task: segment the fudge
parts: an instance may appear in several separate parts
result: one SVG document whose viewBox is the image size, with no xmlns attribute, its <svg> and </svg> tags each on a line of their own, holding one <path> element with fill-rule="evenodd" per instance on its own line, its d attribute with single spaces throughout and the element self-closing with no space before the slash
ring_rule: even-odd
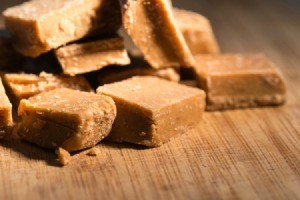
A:
<svg viewBox="0 0 300 200">
<path fill-rule="evenodd" d="M 8 9 L 4 11 L 5 24 L 7 29 L 13 37 L 14 45 L 17 51 L 26 56 L 36 57 L 41 54 L 73 41 L 92 35 L 105 35 L 115 33 L 119 28 L 121 24 L 121 19 L 120 6 L 117 0 L 33 0 Z"/>
<path fill-rule="evenodd" d="M 116 115 L 116 107 L 112 98 L 106 96 L 93 93 L 83 92 L 65 88 L 61 88 L 39 94 L 26 100 L 21 100 L 18 110 L 18 114 L 22 117 L 22 121 L 19 124 L 17 131 L 21 138 L 45 148 L 54 149 L 60 147 L 69 152 L 83 149 L 95 146 L 100 141 L 106 137 L 109 133 Z"/>
<path fill-rule="evenodd" d="M 86 155 L 90 156 L 94 156 L 94 157 L 99 155 L 100 153 L 99 148 L 98 150 L 95 146 L 94 148 L 90 149 L 87 153 Z"/>
<path fill-rule="evenodd" d="M 143 55 L 153 68 L 163 68 L 184 66 L 189 67 L 195 65 L 194 59 L 187 45 L 181 32 L 175 23 L 170 5 L 167 1 L 163 0 L 122 0 L 123 25 L 127 33 L 132 39 L 134 43 L 141 51 Z"/>
<path fill-rule="evenodd" d="M 40 93 L 48 91 L 59 88 L 67 88 L 89 92 L 93 91 L 91 87 L 84 77 L 80 76 L 72 77 L 48 74 L 48 73 L 43 72 L 39 75 L 31 74 L 4 74 L 4 83 L 8 90 L 9 95 L 10 95 L 13 102 L 17 105 L 21 99 L 27 99 L 31 97 Z"/>
<path fill-rule="evenodd" d="M 200 14 L 185 10 L 173 8 L 173 12 L 175 20 L 187 43 L 193 55 L 200 54 L 210 54 L 219 53 L 219 47 L 215 37 L 210 23 L 208 19 L 201 15 Z"/>
<path fill-rule="evenodd" d="M 71 162 L 72 158 L 69 152 L 65 150 L 62 148 L 58 148 L 57 152 L 59 161 L 62 166 L 68 165 Z"/>
<path fill-rule="evenodd" d="M 116 103 L 118 115 L 117 116 L 110 134 L 107 140 L 118 142 L 127 142 L 152 147 L 156 147 L 161 145 L 173 137 L 181 134 L 197 126 L 201 120 L 205 107 L 205 93 L 201 90 L 182 85 L 154 77 L 134 77 L 124 81 L 102 86 L 97 89 L 98 93 L 112 97 Z"/>
<path fill-rule="evenodd" d="M 9 38 L 0 36 L 0 69 L 4 69 L 13 70 L 17 69 L 22 62 L 23 60 L 22 56 L 18 55 L 14 49 Z"/>
<path fill-rule="evenodd" d="M 111 65 L 126 65 L 130 64 L 130 60 L 128 56 L 127 52 L 124 46 L 123 38 L 111 38 L 108 39 L 79 44 L 73 44 L 59 48 L 55 53 L 63 69 L 64 74 L 72 75 L 81 74 L 89 72 L 96 71 L 106 66 Z"/>
<path fill-rule="evenodd" d="M 98 85 L 102 85 L 116 82 L 120 81 L 136 76 L 154 76 L 159 77 L 163 79 L 175 82 L 179 82 L 180 78 L 179 74 L 178 73 L 175 69 L 171 68 L 161 69 L 154 69 L 150 67 L 145 66 L 139 67 L 132 66 L 128 66 L 128 67 L 117 68 L 109 69 L 105 71 L 99 73 L 97 77 L 98 83 Z"/>
<path fill-rule="evenodd" d="M 0 138 L 3 138 L 9 129 L 13 125 L 12 112 L 12 105 L 9 100 L 7 96 L 4 88 L 2 82 L 1 77 L 0 79 Z"/>
<path fill-rule="evenodd" d="M 259 54 L 248 55 L 232 54 L 226 54 L 224 55 L 202 55 L 196 56 L 197 66 L 195 69 L 198 82 L 200 86 L 207 94 L 207 107 L 206 109 L 210 111 L 261 106 L 278 105 L 285 103 L 286 93 L 286 87 L 282 75 L 275 65 L 264 56 Z"/>
</svg>

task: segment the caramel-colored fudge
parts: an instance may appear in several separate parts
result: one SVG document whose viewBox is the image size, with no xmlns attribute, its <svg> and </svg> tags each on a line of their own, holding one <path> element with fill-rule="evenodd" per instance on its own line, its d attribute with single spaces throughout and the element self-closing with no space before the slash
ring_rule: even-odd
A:
<svg viewBox="0 0 300 200">
<path fill-rule="evenodd" d="M 188 130 L 198 125 L 202 118 L 205 107 L 205 93 L 201 90 L 189 87 L 154 77 L 134 77 L 124 81 L 106 85 L 98 88 L 96 92 L 112 97 L 116 103 L 118 114 L 108 139 L 117 142 L 127 142 L 152 147 L 160 146 L 174 136 L 184 133 Z"/>
<path fill-rule="evenodd" d="M 18 133 L 23 139 L 36 144 L 42 147 L 53 149 L 60 147 L 70 152 L 79 150 L 95 146 L 100 141 L 106 137 L 109 133 L 116 115 L 116 107 L 114 101 L 109 97 L 97 94 L 84 92 L 63 88 L 45 92 L 20 102 L 18 113 L 22 118 L 22 120 L 18 128 Z"/>
<path fill-rule="evenodd" d="M 1 77 L 0 79 L 0 138 L 3 138 L 8 130 L 12 125 L 13 124 L 12 113 L 12 106 L 7 96 L 4 88 L 2 82 Z"/>
<path fill-rule="evenodd" d="M 207 111 L 241 108 L 261 106 L 278 105 L 285 103 L 286 93 L 286 87 L 282 76 L 280 72 L 272 62 L 262 55 L 259 54 L 253 55 L 226 54 L 228 55 L 206 55 L 196 56 L 197 63 L 196 74 L 198 80 L 201 88 L 207 92 Z"/>
<path fill-rule="evenodd" d="M 167 80 L 175 82 L 179 82 L 180 78 L 179 74 L 178 73 L 175 69 L 171 68 L 161 69 L 154 69 L 150 67 L 136 67 L 130 66 L 128 67 L 116 68 L 109 70 L 106 71 L 102 73 L 99 73 L 97 78 L 98 80 L 98 85 L 102 85 L 116 82 L 120 81 L 136 76 L 153 76 L 161 78 Z"/>
<path fill-rule="evenodd" d="M 153 68 L 162 68 L 184 66 L 194 66 L 194 59 L 187 45 L 181 32 L 175 23 L 170 5 L 166 0 L 124 0 L 123 3 L 123 25 L 128 34 L 132 39 L 134 43 L 141 51 L 143 55 Z"/>
<path fill-rule="evenodd" d="M 210 54 L 219 53 L 219 47 L 215 37 L 210 23 L 208 19 L 201 15 L 190 11 L 173 8 L 173 12 L 176 23 L 181 31 L 193 55 L 200 54 Z"/>
<path fill-rule="evenodd" d="M 5 92 L 5 90 L 3 86 L 1 78 L 0 79 L 0 139 L 4 137 L 8 130 L 12 127 L 13 123 L 12 114 L 12 106 Z"/>
<path fill-rule="evenodd" d="M 71 162 L 72 158 L 69 152 L 65 150 L 64 149 L 59 147 L 57 151 L 59 161 L 62 166 L 68 165 Z"/>
<path fill-rule="evenodd" d="M 63 69 L 64 74 L 72 75 L 81 74 L 94 71 L 101 69 L 106 66 L 111 65 L 126 65 L 130 64 L 130 60 L 128 56 L 127 52 L 124 46 L 123 38 L 112 38 L 110 39 L 102 40 L 85 43 L 79 44 L 73 44 L 63 47 L 62 47 L 55 51 L 55 53 Z"/>
<path fill-rule="evenodd" d="M 26 56 L 35 57 L 50 50 L 90 35 L 101 35 L 113 33 L 117 31 L 121 24 L 121 17 L 119 4 L 117 0 L 33 0 L 8 9 L 4 13 L 4 17 L 7 30 L 11 33 L 17 51 Z"/>
<path fill-rule="evenodd" d="M 9 38 L 3 37 L 0 36 L 0 69 L 4 69 L 13 70 L 18 68 L 21 63 L 23 59 L 20 55 L 19 56 L 13 48 L 13 47 Z"/>
<path fill-rule="evenodd" d="M 15 104 L 18 104 L 21 99 L 27 99 L 31 97 L 40 93 L 48 91 L 59 88 L 68 88 L 76 90 L 86 91 L 88 92 L 93 91 L 91 87 L 84 77 L 79 76 L 73 77 L 62 76 L 49 74 L 43 72 L 39 75 L 31 74 L 4 74 L 4 82 L 12 99 Z"/>
</svg>

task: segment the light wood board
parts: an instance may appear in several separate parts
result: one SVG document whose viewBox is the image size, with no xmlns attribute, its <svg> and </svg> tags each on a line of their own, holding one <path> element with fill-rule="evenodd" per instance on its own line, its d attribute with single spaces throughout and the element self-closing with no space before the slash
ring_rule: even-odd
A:
<svg viewBox="0 0 300 200">
<path fill-rule="evenodd" d="M 262 52 L 268 55 L 281 69 L 287 81 L 288 89 L 288 101 L 285 106 L 276 108 L 249 109 L 223 112 L 206 113 L 202 124 L 199 130 L 188 133 L 173 140 L 160 148 L 150 149 L 144 149 L 136 146 L 107 143 L 102 143 L 97 146 L 101 153 L 98 157 L 87 157 L 83 153 L 75 155 L 72 163 L 68 166 L 62 168 L 58 166 L 55 154 L 21 141 L 0 141 L 0 199 L 143 199 L 296 199 L 300 199 L 300 22 L 299 5 L 296 1 L 283 4 L 276 1 L 230 1 L 216 0 L 202 1 L 198 0 L 178 1 L 174 2 L 196 11 L 200 11 L 210 18 L 217 34 L 218 39 L 224 52 Z M 15 1 L 1 1 L 1 7 Z"/>
</svg>

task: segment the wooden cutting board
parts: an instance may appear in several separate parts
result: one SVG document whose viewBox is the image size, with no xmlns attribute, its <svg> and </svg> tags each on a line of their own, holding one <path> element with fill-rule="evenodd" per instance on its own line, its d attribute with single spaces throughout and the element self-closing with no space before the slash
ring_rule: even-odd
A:
<svg viewBox="0 0 300 200">
<path fill-rule="evenodd" d="M 63 168 L 59 166 L 54 153 L 20 141 L 0 141 L 0 199 L 134 199 L 268 199 L 300 199 L 300 39 L 300 16 L 299 12 L 300 6 L 292 3 L 288 4 L 280 4 L 276 1 L 265 3 L 267 1 L 228 1 L 218 0 L 202 1 L 198 0 L 182 1 L 177 1 L 185 7 L 202 12 L 211 19 L 222 48 L 224 52 L 265 52 L 281 69 L 286 79 L 289 91 L 287 103 L 284 107 L 240 110 L 223 112 L 206 113 L 202 124 L 197 131 L 190 132 L 173 140 L 160 148 L 146 149 L 130 145 L 121 145 L 110 143 L 102 143 L 97 146 L 101 153 L 98 157 L 88 157 L 83 153 L 75 155 L 73 161 L 70 165 Z M 10 3 L 14 1 L 5 1 Z"/>
</svg>

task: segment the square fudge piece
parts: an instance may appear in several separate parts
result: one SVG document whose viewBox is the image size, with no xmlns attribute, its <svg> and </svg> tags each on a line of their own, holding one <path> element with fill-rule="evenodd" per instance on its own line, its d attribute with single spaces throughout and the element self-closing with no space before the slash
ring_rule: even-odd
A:
<svg viewBox="0 0 300 200">
<path fill-rule="evenodd" d="M 51 92 L 45 92 L 20 102 L 18 114 L 23 118 L 18 127 L 18 133 L 23 139 L 36 144 L 42 147 L 53 149 L 60 147 L 70 152 L 92 147 L 107 136 L 111 129 L 114 120 L 116 116 L 116 107 L 114 101 L 109 97 L 102 95 L 91 93 L 77 91 L 63 88 L 50 91 Z"/>
<path fill-rule="evenodd" d="M 33 0 L 8 9 L 4 11 L 4 17 L 7 30 L 11 33 L 17 51 L 26 56 L 36 57 L 41 54 L 73 41 L 75 41 L 89 35 L 101 34 L 104 35 L 114 33 L 118 30 L 121 24 L 121 16 L 119 3 L 115 0 Z"/>
<path fill-rule="evenodd" d="M 201 15 L 193 12 L 174 8 L 173 11 L 175 20 L 187 43 L 193 55 L 202 54 L 214 54 L 220 52 L 219 46 L 214 35 L 211 25 L 208 19 Z"/>
<path fill-rule="evenodd" d="M 85 73 L 99 70 L 106 66 L 113 65 L 127 65 L 131 63 L 124 45 L 123 39 L 118 37 L 117 38 L 113 38 L 102 40 L 85 43 L 77 44 L 73 44 L 66 46 L 60 48 L 55 51 L 55 53 L 63 69 L 64 74 L 72 75 L 81 74 Z"/>
<path fill-rule="evenodd" d="M 280 72 L 272 62 L 262 55 L 259 54 L 253 55 L 226 54 L 228 55 L 202 55 L 196 56 L 197 65 L 196 70 L 196 75 L 201 88 L 207 92 L 207 111 L 219 110 L 241 108 L 274 105 L 279 105 L 285 103 L 286 93 L 286 87 L 282 76 Z"/>
<path fill-rule="evenodd" d="M 9 100 L 7 96 L 4 88 L 2 82 L 1 77 L 0 80 L 0 138 L 3 138 L 6 133 L 11 126 L 13 125 L 12 112 L 12 105 Z"/>
<path fill-rule="evenodd" d="M 8 93 L 12 101 L 17 105 L 21 99 L 27 99 L 31 97 L 40 93 L 48 91 L 59 88 L 68 88 L 76 90 L 84 91 L 89 92 L 93 91 L 93 90 L 85 78 L 81 76 L 71 77 L 66 76 L 54 75 L 43 72 L 39 75 L 31 74 L 4 74 L 4 83 L 8 90 Z"/>
<path fill-rule="evenodd" d="M 194 65 L 195 63 L 194 59 L 186 43 L 182 34 L 177 26 L 173 17 L 171 6 L 169 4 L 167 0 L 122 0 L 123 6 L 123 26 L 135 45 L 140 49 L 143 55 L 153 68 L 161 68 L 185 66 L 189 67 Z"/>
<path fill-rule="evenodd" d="M 98 93 L 112 97 L 116 103 L 118 114 L 108 139 L 117 142 L 127 142 L 152 147 L 160 146 L 174 136 L 181 134 L 196 126 L 200 123 L 205 107 L 205 93 L 201 90 L 181 85 L 154 77 L 134 77 L 124 81 L 102 86 L 97 89 Z"/>
</svg>

